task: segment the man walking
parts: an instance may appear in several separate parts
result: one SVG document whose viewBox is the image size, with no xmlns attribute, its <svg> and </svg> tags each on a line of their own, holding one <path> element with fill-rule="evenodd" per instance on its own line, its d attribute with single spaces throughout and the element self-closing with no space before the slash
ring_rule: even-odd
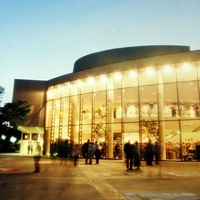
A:
<svg viewBox="0 0 200 200">
<path fill-rule="evenodd" d="M 132 170 L 133 162 L 133 158 L 134 152 L 133 151 L 133 147 L 130 143 L 130 139 L 124 146 L 124 150 L 126 157 L 126 167 L 128 171 L 129 169 Z"/>
</svg>

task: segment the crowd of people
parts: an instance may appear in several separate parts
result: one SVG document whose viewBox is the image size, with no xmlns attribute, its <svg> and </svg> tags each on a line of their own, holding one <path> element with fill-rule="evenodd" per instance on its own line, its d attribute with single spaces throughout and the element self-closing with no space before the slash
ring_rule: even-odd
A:
<svg viewBox="0 0 200 200">
<path fill-rule="evenodd" d="M 127 170 L 133 170 L 134 168 L 137 170 L 139 170 L 141 165 L 140 161 L 143 159 L 145 160 L 147 165 L 151 166 L 153 165 L 152 163 L 155 157 L 155 164 L 157 165 L 159 164 L 160 156 L 160 147 L 158 142 L 155 142 L 154 146 L 151 141 L 150 139 L 149 142 L 144 146 L 139 147 L 139 143 L 137 141 L 133 144 L 131 144 L 129 140 L 124 146 L 124 150 L 126 161 L 126 166 Z"/>
<path fill-rule="evenodd" d="M 124 156 L 126 164 L 126 170 L 140 170 L 141 160 L 144 160 L 148 166 L 152 166 L 154 160 L 156 165 L 158 165 L 160 160 L 160 146 L 157 140 L 153 145 L 151 139 L 146 143 L 139 143 L 136 141 L 131 144 L 130 140 L 125 143 L 123 147 L 118 143 L 115 143 L 113 148 L 114 158 L 118 160 L 118 157 L 122 158 L 122 151 L 124 152 Z M 99 160 L 102 158 L 105 158 L 105 144 L 90 141 L 88 138 L 88 141 L 80 147 L 77 143 L 72 147 L 73 151 L 72 154 L 68 152 L 66 147 L 68 147 L 67 143 L 64 142 L 60 144 L 59 148 L 58 157 L 60 157 L 61 163 L 62 165 L 62 160 L 66 161 L 66 158 L 73 156 L 74 162 L 74 166 L 77 166 L 78 158 L 83 157 L 85 161 L 85 164 L 93 164 L 94 159 L 96 161 L 95 164 L 99 164 Z M 175 158 L 180 158 L 180 147 L 178 143 L 175 145 L 171 145 L 174 143 L 168 142 L 166 145 L 166 158 L 169 159 L 172 152 L 172 148 L 176 150 Z M 35 172 L 39 172 L 39 161 L 41 157 L 42 153 L 41 146 L 38 141 L 35 149 L 34 154 Z M 183 142 L 182 147 L 182 157 L 188 156 L 189 150 L 194 150 L 194 146 Z M 30 148 L 27 153 L 32 153 Z M 200 147 L 199 142 L 197 147 Z"/>
<path fill-rule="evenodd" d="M 140 170 L 141 160 L 145 160 L 147 165 L 151 166 L 154 159 L 157 166 L 159 164 L 160 156 L 160 147 L 158 142 L 155 142 L 155 144 L 152 144 L 150 139 L 149 142 L 144 146 L 145 145 L 140 145 L 137 141 L 133 144 L 130 143 L 130 141 L 124 144 L 124 148 L 123 148 L 125 155 L 126 162 L 126 166 L 127 170 L 134 170 L 132 169 Z M 75 145 L 74 150 L 74 164 L 76 167 L 78 159 L 79 158 L 81 154 L 85 160 L 85 164 L 93 164 L 93 160 L 95 157 L 95 164 L 99 164 L 100 157 L 101 159 L 102 157 L 102 146 L 96 141 L 95 143 L 90 141 L 90 139 L 89 138 L 87 142 L 83 144 L 82 148 L 80 149 L 78 145 Z M 121 151 L 120 146 L 118 143 L 114 146 L 114 158 L 118 160 L 119 152 Z"/>
</svg>

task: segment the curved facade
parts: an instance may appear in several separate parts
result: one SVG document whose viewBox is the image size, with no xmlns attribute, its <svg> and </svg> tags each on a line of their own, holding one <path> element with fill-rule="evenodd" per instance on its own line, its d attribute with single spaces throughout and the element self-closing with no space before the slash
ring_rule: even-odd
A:
<svg viewBox="0 0 200 200">
<path fill-rule="evenodd" d="M 132 47 L 105 51 L 88 55 L 77 60 L 74 65 L 74 72 L 70 74 L 50 80 L 48 84 L 46 114 L 46 133 L 48 139 L 47 152 L 50 152 L 50 143 L 54 143 L 59 138 L 63 138 L 82 145 L 88 139 L 94 141 L 98 140 L 105 149 L 105 157 L 110 158 L 114 156 L 113 150 L 116 143 L 121 144 L 121 153 L 123 157 L 123 145 L 128 139 L 132 142 L 139 141 L 142 147 L 150 138 L 153 143 L 158 140 L 162 148 L 161 159 L 164 160 L 170 158 L 182 158 L 181 151 L 187 146 L 193 149 L 200 140 L 200 112 L 199 108 L 200 98 L 200 51 L 190 51 L 188 46 L 148 46 L 146 47 Z"/>
<path fill-rule="evenodd" d="M 131 47 L 121 48 L 108 50 L 96 53 L 91 54 L 83 57 L 77 60 L 74 65 L 74 69 L 73 71 L 74 73 L 80 71 L 96 67 L 103 66 L 116 63 L 122 62 L 130 60 L 138 59 L 156 56 L 170 54 L 184 52 L 190 51 L 188 46 L 177 46 L 161 45 L 159 46 L 149 46 Z"/>
<path fill-rule="evenodd" d="M 130 140 L 133 142 L 138 141 L 142 148 L 150 138 L 152 142 L 159 141 L 161 148 L 161 159 L 182 159 L 186 148 L 187 154 L 193 151 L 198 143 L 200 143 L 200 51 L 190 51 L 189 47 L 185 46 L 147 46 L 145 47 L 132 47 L 109 50 L 84 56 L 76 61 L 74 65 L 74 72 L 47 81 L 45 125 L 44 140 L 44 147 L 46 154 L 52 152 L 52 145 L 60 140 L 64 139 L 73 144 L 77 143 L 81 145 L 89 139 L 101 143 L 104 157 L 111 158 L 115 157 L 114 150 L 115 143 L 119 143 L 121 147 L 119 157 L 123 157 L 123 146 L 126 141 Z"/>
</svg>

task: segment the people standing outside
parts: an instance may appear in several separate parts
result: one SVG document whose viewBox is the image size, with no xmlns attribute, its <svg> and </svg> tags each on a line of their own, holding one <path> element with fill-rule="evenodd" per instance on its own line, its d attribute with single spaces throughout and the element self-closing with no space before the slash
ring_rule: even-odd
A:
<svg viewBox="0 0 200 200">
<path fill-rule="evenodd" d="M 170 159 L 171 150 L 171 146 L 169 141 L 167 144 L 166 142 L 166 158 L 169 159 Z"/>
<path fill-rule="evenodd" d="M 155 143 L 154 149 L 155 159 L 155 164 L 158 165 L 159 165 L 160 155 L 160 146 L 157 140 Z"/>
<path fill-rule="evenodd" d="M 124 151 L 126 158 L 126 167 L 128 171 L 129 169 L 132 170 L 133 160 L 133 156 L 134 152 L 133 151 L 133 147 L 130 143 L 130 139 L 127 143 L 125 143 L 124 147 Z"/>
<path fill-rule="evenodd" d="M 114 153 L 115 159 L 118 159 L 119 153 L 120 151 L 120 147 L 119 143 L 116 143 L 115 147 L 114 148 Z"/>
<path fill-rule="evenodd" d="M 67 144 L 64 140 L 60 142 L 59 146 L 59 150 L 60 164 L 61 166 L 62 164 L 66 165 L 67 153 L 67 148 L 68 148 Z"/>
<path fill-rule="evenodd" d="M 85 156 L 85 164 L 89 163 L 88 162 L 88 149 L 90 141 L 90 139 L 88 139 L 87 143 L 84 144 L 84 150 L 85 154 L 84 152 Z"/>
<path fill-rule="evenodd" d="M 88 154 L 89 164 L 92 164 L 92 160 L 94 156 L 94 143 L 92 142 L 90 142 L 88 148 Z"/>
<path fill-rule="evenodd" d="M 99 164 L 100 154 L 99 146 L 98 141 L 96 141 L 94 147 L 95 150 L 94 153 L 96 161 L 96 164 Z"/>
<path fill-rule="evenodd" d="M 180 157 L 180 147 L 178 142 L 175 146 L 176 159 L 179 159 Z"/>
<path fill-rule="evenodd" d="M 40 142 L 37 142 L 36 148 L 35 149 L 33 158 L 34 160 L 35 169 L 34 173 L 39 173 L 40 172 L 40 168 L 39 163 L 42 153 L 42 148 L 40 144 Z"/>
<path fill-rule="evenodd" d="M 32 146 L 31 141 L 29 141 L 28 144 L 28 154 L 32 153 L 31 152 L 31 144 Z"/>
<path fill-rule="evenodd" d="M 77 166 L 78 159 L 80 154 L 80 150 L 78 144 L 76 144 L 74 148 L 74 166 Z"/>
<path fill-rule="evenodd" d="M 145 156 L 146 164 L 150 166 L 152 166 L 152 164 L 154 153 L 154 149 L 150 139 L 149 138 L 149 142 L 146 144 L 145 151 Z"/>
<path fill-rule="evenodd" d="M 134 168 L 135 166 L 137 171 L 138 169 L 139 171 L 141 163 L 140 162 L 140 156 L 139 143 L 136 141 L 134 145 Z"/>
</svg>

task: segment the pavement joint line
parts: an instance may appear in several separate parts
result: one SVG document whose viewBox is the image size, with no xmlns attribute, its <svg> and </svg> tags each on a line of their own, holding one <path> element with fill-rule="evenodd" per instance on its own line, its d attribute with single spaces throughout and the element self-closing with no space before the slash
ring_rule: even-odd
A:
<svg viewBox="0 0 200 200">
<path fill-rule="evenodd" d="M 91 170 L 92 169 L 88 167 L 86 168 L 80 168 L 80 169 L 87 178 L 91 184 L 95 187 L 102 197 L 107 200 L 111 200 L 115 199 L 119 200 L 123 200 L 127 199 L 123 196 L 114 188 L 103 179 L 96 174 L 96 173 Z"/>
</svg>

